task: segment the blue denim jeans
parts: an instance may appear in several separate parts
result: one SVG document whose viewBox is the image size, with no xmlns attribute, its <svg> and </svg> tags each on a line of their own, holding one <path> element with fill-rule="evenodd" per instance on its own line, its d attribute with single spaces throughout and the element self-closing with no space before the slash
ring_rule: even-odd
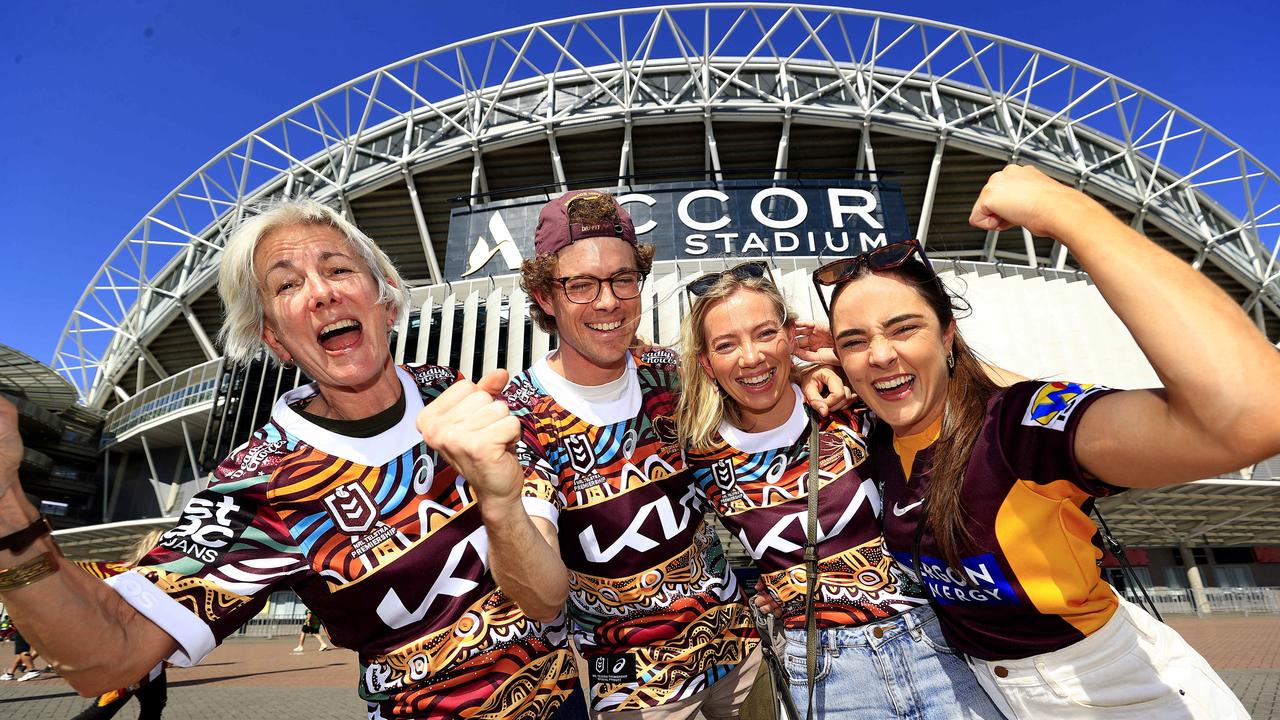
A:
<svg viewBox="0 0 1280 720">
<path fill-rule="evenodd" d="M 819 630 L 815 682 L 815 717 L 830 720 L 842 719 L 873 720 L 904 718 L 920 720 L 997 719 L 1004 718 L 980 685 L 964 659 L 946 645 L 937 619 L 930 607 L 922 606 L 893 618 L 857 627 Z M 786 631 L 785 664 L 792 697 L 802 717 L 808 707 L 806 633 L 803 629 Z"/>
</svg>

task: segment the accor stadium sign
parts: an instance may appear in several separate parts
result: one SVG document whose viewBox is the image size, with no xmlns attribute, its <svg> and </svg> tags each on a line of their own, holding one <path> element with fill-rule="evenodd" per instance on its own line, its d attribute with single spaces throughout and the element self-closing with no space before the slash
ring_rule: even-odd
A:
<svg viewBox="0 0 1280 720">
<path fill-rule="evenodd" d="M 896 184 L 882 181 L 836 180 L 808 180 L 800 181 L 736 181 L 720 183 L 669 183 L 611 189 L 632 216 L 640 242 L 655 245 L 657 260 L 752 256 L 814 256 L 833 257 L 852 254 L 910 237 L 901 190 Z M 539 210 L 550 196 L 543 195 L 456 208 L 451 215 L 445 273 L 449 280 L 517 272 L 521 261 L 533 254 L 532 240 Z"/>
</svg>

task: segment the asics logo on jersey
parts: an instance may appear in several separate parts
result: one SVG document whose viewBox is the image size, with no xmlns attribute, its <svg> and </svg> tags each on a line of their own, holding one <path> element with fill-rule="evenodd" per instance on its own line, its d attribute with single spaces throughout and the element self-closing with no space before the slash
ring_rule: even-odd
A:
<svg viewBox="0 0 1280 720">
<path fill-rule="evenodd" d="M 372 498 L 362 484 L 357 481 L 352 481 L 338 487 L 325 497 L 323 501 L 325 507 L 340 531 L 346 534 L 363 534 L 371 529 L 377 518 L 377 508 Z"/>
<path fill-rule="evenodd" d="M 901 507 L 895 502 L 892 511 L 895 517 L 900 517 L 904 515 L 922 504 L 924 500 L 921 500 L 914 503 Z"/>
<path fill-rule="evenodd" d="M 585 434 L 578 433 L 564 438 L 564 443 L 568 456 L 570 467 L 579 474 L 585 474 L 592 471 L 596 463 L 595 454 Z"/>
<path fill-rule="evenodd" d="M 413 476 L 413 487 L 415 494 L 421 495 L 429 492 L 434 481 L 435 469 L 435 463 L 431 453 L 423 453 L 414 461 Z"/>
<path fill-rule="evenodd" d="M 687 492 L 677 501 L 681 509 L 678 516 L 669 496 L 664 495 L 640 507 L 635 517 L 618 539 L 606 548 L 601 548 L 594 527 L 588 527 L 580 533 L 579 538 L 585 557 L 593 563 L 609 562 L 625 550 L 645 552 L 658 547 L 659 542 L 642 534 L 641 529 L 651 515 L 656 514 L 665 540 L 676 537 L 687 528 L 696 515 L 699 520 L 702 515 L 694 513 L 692 508 L 696 496 L 694 488 L 690 486 Z"/>
<path fill-rule="evenodd" d="M 437 599 L 443 596 L 452 597 L 464 596 L 478 587 L 478 583 L 468 578 L 482 575 L 473 570 L 476 563 L 487 571 L 487 535 L 483 527 L 473 531 L 451 550 L 435 582 L 431 585 L 421 603 L 412 611 L 408 610 L 394 588 L 389 590 L 377 607 L 377 615 L 390 628 L 399 629 L 419 621 L 425 617 Z"/>
</svg>

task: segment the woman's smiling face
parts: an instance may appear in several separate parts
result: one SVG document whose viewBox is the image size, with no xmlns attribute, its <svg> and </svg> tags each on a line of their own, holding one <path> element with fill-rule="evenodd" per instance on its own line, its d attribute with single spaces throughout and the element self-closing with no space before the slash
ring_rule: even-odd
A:
<svg viewBox="0 0 1280 720">
<path fill-rule="evenodd" d="M 366 389 L 374 384 L 397 382 L 392 367 L 387 335 L 393 319 L 386 303 L 378 300 L 378 287 L 370 271 L 338 230 L 325 225 L 299 224 L 281 227 L 265 235 L 254 252 L 254 269 L 264 307 L 263 338 L 282 361 L 295 363 L 320 385 L 321 392 L 340 389 Z"/>
<path fill-rule="evenodd" d="M 853 389 L 879 417 L 890 425 L 897 435 L 912 435 L 923 431 L 942 414 L 945 407 L 949 378 L 947 363 L 954 335 L 954 320 L 943 327 L 937 315 L 916 288 L 892 274 L 870 272 L 840 288 L 832 309 L 832 331 L 841 365 Z"/>
<path fill-rule="evenodd" d="M 785 325 L 770 297 L 753 289 L 740 288 L 731 295 L 716 301 L 707 309 L 701 326 L 707 350 L 697 358 L 704 369 L 737 405 L 744 430 L 757 432 L 781 426 L 791 415 L 796 397 L 790 387 L 791 350 L 791 326 Z"/>
</svg>

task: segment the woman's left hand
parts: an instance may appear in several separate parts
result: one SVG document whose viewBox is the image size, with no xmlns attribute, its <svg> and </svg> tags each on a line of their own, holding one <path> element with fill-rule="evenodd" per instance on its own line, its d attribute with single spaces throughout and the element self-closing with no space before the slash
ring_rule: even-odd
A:
<svg viewBox="0 0 1280 720">
<path fill-rule="evenodd" d="M 830 328 L 827 324 L 804 320 L 795 322 L 795 340 L 793 346 L 793 354 L 798 358 L 806 362 L 816 363 L 833 366 L 839 366 L 839 361 L 834 349 L 834 341 Z"/>
</svg>

